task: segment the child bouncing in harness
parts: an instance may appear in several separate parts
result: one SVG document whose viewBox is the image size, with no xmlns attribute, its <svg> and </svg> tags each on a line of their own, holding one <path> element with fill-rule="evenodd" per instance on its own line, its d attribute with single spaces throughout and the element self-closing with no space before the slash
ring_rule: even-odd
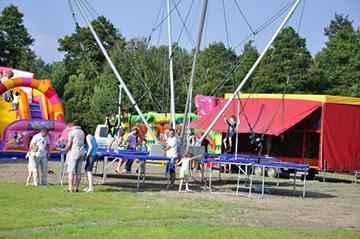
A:
<svg viewBox="0 0 360 239">
<path fill-rule="evenodd" d="M 236 124 L 237 126 L 236 118 L 234 115 L 230 117 L 229 121 L 228 118 L 224 115 L 223 117 L 225 122 L 228 124 L 228 128 L 227 133 L 223 141 L 225 150 L 226 152 L 231 153 L 233 149 L 233 142 L 235 138 L 236 134 L 235 129 L 236 131 Z"/>
</svg>

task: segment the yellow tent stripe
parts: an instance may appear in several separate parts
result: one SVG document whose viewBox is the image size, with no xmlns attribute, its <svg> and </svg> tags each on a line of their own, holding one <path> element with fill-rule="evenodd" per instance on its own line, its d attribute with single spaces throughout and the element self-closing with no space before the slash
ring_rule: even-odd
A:
<svg viewBox="0 0 360 239">
<path fill-rule="evenodd" d="M 348 97 L 337 96 L 325 95 L 314 95 L 294 94 L 285 94 L 283 99 L 301 100 L 316 101 L 324 103 L 336 103 L 340 104 L 359 105 L 360 107 L 360 98 Z M 250 94 L 242 93 L 239 98 L 265 99 L 282 99 L 283 95 L 281 94 Z M 225 93 L 225 99 L 229 99 L 232 95 L 232 93 Z"/>
</svg>

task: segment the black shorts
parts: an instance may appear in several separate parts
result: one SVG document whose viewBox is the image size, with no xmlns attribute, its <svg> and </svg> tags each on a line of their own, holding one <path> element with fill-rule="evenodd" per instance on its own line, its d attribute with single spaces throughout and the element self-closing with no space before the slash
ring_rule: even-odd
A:
<svg viewBox="0 0 360 239">
<path fill-rule="evenodd" d="M 90 157 L 86 157 L 85 171 L 88 172 L 92 172 L 94 163 L 96 160 L 96 156 L 88 156 Z"/>
</svg>

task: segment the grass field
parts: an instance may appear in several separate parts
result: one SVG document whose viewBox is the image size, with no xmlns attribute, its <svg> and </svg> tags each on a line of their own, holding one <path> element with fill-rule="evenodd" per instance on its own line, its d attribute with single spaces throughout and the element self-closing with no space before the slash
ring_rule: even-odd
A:
<svg viewBox="0 0 360 239">
<path fill-rule="evenodd" d="M 201 199 L 183 194 L 155 192 L 145 192 L 139 193 L 120 191 L 111 187 L 99 186 L 94 193 L 64 193 L 62 186 L 32 187 L 17 183 L 0 183 L 0 238 L 360 238 L 360 232 L 356 230 L 336 229 L 288 228 L 271 228 L 242 224 L 240 219 L 243 212 L 247 210 L 264 210 L 235 200 L 226 203 L 209 198 Z"/>
</svg>

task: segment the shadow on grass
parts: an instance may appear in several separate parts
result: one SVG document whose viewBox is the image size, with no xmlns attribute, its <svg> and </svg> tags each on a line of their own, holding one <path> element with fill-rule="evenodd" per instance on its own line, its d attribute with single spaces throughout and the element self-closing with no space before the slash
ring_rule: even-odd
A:
<svg viewBox="0 0 360 239">
<path fill-rule="evenodd" d="M 99 189 L 99 191 L 104 192 L 120 192 L 118 191 L 127 192 L 131 192 L 135 193 L 148 192 L 173 191 L 177 191 L 179 186 L 177 179 L 174 187 L 167 187 L 167 183 L 166 178 L 156 177 L 146 177 L 145 183 L 140 182 L 140 186 L 137 190 L 137 177 L 130 175 L 126 175 L 126 179 L 132 179 L 131 181 L 111 182 L 107 182 L 101 185 L 109 187 Z M 189 182 L 189 185 L 192 191 L 199 192 L 203 191 L 201 185 L 193 182 Z"/>
<path fill-rule="evenodd" d="M 177 191 L 179 181 L 177 178 L 174 188 L 167 189 L 167 180 L 163 174 L 159 173 L 155 173 L 146 175 L 146 180 L 144 185 L 141 179 L 139 190 L 137 190 L 137 174 L 109 174 L 108 179 L 121 179 L 121 181 L 109 182 L 102 185 L 110 187 L 100 189 L 100 191 L 107 192 L 117 192 L 119 191 L 136 193 L 143 192 Z M 298 179 L 295 192 L 293 192 L 293 181 L 280 181 L 279 186 L 276 186 L 277 182 L 275 181 L 265 181 L 265 195 L 271 195 L 293 197 L 302 195 L 303 185 Z M 224 178 L 220 180 L 217 178 L 213 178 L 212 185 L 213 191 L 223 192 L 231 192 L 235 194 L 237 179 L 233 178 Z M 204 182 L 197 178 L 196 180 L 192 179 L 189 183 L 191 189 L 195 192 L 204 192 Z M 317 192 L 306 191 L 306 198 L 336 198 L 336 196 L 329 194 Z M 260 195 L 261 191 L 261 179 L 253 179 L 252 193 L 255 195 Z M 246 182 L 242 180 L 240 182 L 243 186 Z M 97 176 L 102 177 L 101 173 L 96 175 Z M 241 189 L 239 190 L 243 192 L 245 190 Z"/>
<path fill-rule="evenodd" d="M 276 182 L 265 182 L 265 195 L 270 195 L 283 196 L 292 197 L 296 196 L 297 197 L 302 196 L 303 184 L 297 183 L 295 193 L 293 190 L 293 182 L 280 182 L 278 187 Z M 236 190 L 236 186 L 237 180 L 222 180 L 220 181 L 212 181 L 212 191 L 214 192 L 218 191 L 219 192 L 223 191 L 232 192 L 235 194 Z M 317 192 L 306 191 L 305 198 L 321 199 L 326 198 L 336 198 L 336 196 L 329 194 Z M 261 194 L 261 180 L 253 180 L 252 189 L 252 193 L 259 195 Z M 239 188 L 239 192 L 248 192 L 248 190 L 244 188 Z M 240 181 L 240 185 L 243 186 L 245 185 L 245 181 Z M 282 187 L 288 187 L 286 188 L 280 188 Z"/>
<path fill-rule="evenodd" d="M 345 183 L 349 184 L 354 183 L 355 175 L 353 180 L 349 179 L 342 179 L 330 177 L 325 177 L 325 181 L 324 182 L 324 177 L 322 176 L 316 176 L 314 180 L 316 180 L 323 183 L 329 182 L 330 183 Z"/>
</svg>

